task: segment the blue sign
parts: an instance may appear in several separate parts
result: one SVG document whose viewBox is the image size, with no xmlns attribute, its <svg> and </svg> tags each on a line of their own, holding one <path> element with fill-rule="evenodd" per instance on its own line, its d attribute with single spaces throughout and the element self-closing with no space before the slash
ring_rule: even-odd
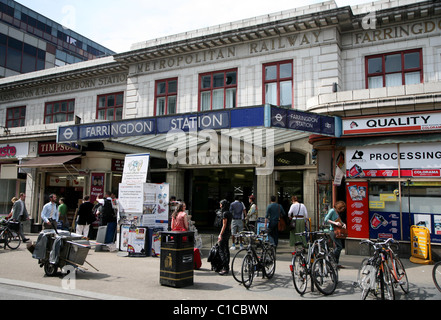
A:
<svg viewBox="0 0 441 320">
<path fill-rule="evenodd" d="M 195 131 L 207 129 L 212 129 L 214 130 L 228 128 L 230 127 L 230 111 L 221 111 L 219 112 L 211 112 L 196 114 L 184 114 L 172 116 L 165 117 L 161 117 L 157 118 L 157 134 L 166 133 L 172 130 L 181 130 L 185 132 L 193 130 Z"/>
<path fill-rule="evenodd" d="M 58 128 L 57 143 L 67 143 L 85 140 L 98 140 L 154 134 L 164 134 L 174 130 L 181 130 L 185 132 L 209 129 L 215 130 L 244 127 L 271 127 L 302 131 L 333 136 L 340 136 L 341 128 L 341 120 L 337 117 L 333 117 L 266 105 L 261 106 L 195 113 L 182 114 L 169 116 L 97 123 L 83 124 Z"/>
<path fill-rule="evenodd" d="M 271 122 L 270 120 L 271 127 L 276 127 L 294 130 L 303 131 L 319 134 L 334 136 L 339 136 L 336 132 L 336 118 L 334 117 L 326 116 L 313 113 L 287 109 L 276 107 L 271 107 Z"/>
</svg>

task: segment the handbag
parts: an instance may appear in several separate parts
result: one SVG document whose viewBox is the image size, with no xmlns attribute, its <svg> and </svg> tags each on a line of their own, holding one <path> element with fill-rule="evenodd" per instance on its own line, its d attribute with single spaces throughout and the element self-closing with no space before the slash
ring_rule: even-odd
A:
<svg viewBox="0 0 441 320">
<path fill-rule="evenodd" d="M 347 228 L 339 227 L 338 227 L 334 225 L 334 234 L 337 239 L 344 239 L 348 236 L 348 232 Z M 342 221 L 339 216 L 335 221 L 338 222 L 342 223 Z"/>
<path fill-rule="evenodd" d="M 278 231 L 282 232 L 286 230 L 286 222 L 284 218 L 280 216 L 280 203 L 278 206 L 279 217 L 278 226 Z"/>
<path fill-rule="evenodd" d="M 292 218 L 290 223 L 289 228 L 290 231 L 294 231 L 296 228 L 297 217 L 298 217 L 301 207 L 301 205 L 303 204 L 299 203 L 299 207 L 298 212 L 296 216 Z"/>
</svg>

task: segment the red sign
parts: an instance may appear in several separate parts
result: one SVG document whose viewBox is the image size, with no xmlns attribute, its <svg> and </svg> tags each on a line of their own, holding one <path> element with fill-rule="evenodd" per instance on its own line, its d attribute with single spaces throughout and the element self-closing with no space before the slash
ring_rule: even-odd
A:
<svg viewBox="0 0 441 320">
<path fill-rule="evenodd" d="M 91 181 L 90 198 L 90 202 L 94 203 L 97 197 L 103 198 L 104 196 L 104 180 L 105 174 L 103 173 L 97 173 L 93 172 L 95 173 L 91 173 Z"/>
<path fill-rule="evenodd" d="M 349 182 L 346 184 L 347 190 L 347 220 L 348 236 L 352 238 L 356 238 L 369 239 L 369 212 L 368 189 L 368 182 Z"/>
<path fill-rule="evenodd" d="M 412 176 L 415 177 L 440 177 L 441 175 L 441 170 L 439 169 L 413 169 L 412 172 Z"/>
</svg>

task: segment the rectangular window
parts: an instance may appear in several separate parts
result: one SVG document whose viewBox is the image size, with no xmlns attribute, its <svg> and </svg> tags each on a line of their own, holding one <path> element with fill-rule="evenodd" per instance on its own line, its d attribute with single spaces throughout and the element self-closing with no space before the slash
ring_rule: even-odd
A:
<svg viewBox="0 0 441 320">
<path fill-rule="evenodd" d="M 72 121 L 74 120 L 75 104 L 75 99 L 65 100 L 61 101 L 49 102 L 45 104 L 45 124 L 63 122 Z"/>
<path fill-rule="evenodd" d="M 8 108 L 6 112 L 7 115 L 6 120 L 6 127 L 8 128 L 21 127 L 25 126 L 26 107 L 24 106 L 20 106 L 22 107 L 16 107 Z"/>
<path fill-rule="evenodd" d="M 280 62 L 271 63 L 263 65 L 263 101 L 266 103 L 277 106 L 281 106 L 291 108 L 293 99 L 293 61 L 282 61 Z"/>
<path fill-rule="evenodd" d="M 123 91 L 118 93 L 115 93 L 103 95 L 98 96 L 97 103 L 97 120 L 121 120 L 123 115 L 123 105 L 124 95 Z"/>
<path fill-rule="evenodd" d="M 236 108 L 237 90 L 237 69 L 231 69 L 233 70 L 218 71 L 210 73 L 201 74 L 199 80 L 199 110 L 201 111 Z"/>
<path fill-rule="evenodd" d="M 397 86 L 423 83 L 423 74 L 422 49 L 417 49 L 415 50 L 411 50 L 377 55 L 366 57 L 366 87 L 369 89 L 385 87 Z"/>
<path fill-rule="evenodd" d="M 177 78 L 172 78 L 174 79 L 159 80 L 155 82 L 155 116 L 167 115 L 172 114 L 177 114 L 177 92 L 178 82 Z"/>
</svg>

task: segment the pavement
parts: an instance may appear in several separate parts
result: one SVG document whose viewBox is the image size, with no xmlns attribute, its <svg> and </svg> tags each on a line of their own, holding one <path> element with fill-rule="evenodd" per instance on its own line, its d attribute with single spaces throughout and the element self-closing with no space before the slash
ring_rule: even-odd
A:
<svg viewBox="0 0 441 320">
<path fill-rule="evenodd" d="M 361 290 L 353 284 L 357 278 L 358 268 L 364 256 L 346 255 L 343 251 L 339 263 L 345 267 L 339 271 L 339 283 L 333 295 L 325 296 L 316 291 L 312 292 L 310 286 L 302 297 L 295 291 L 289 266 L 291 264 L 292 250 L 287 240 L 281 239 L 277 251 L 276 273 L 272 279 L 256 278 L 250 289 L 246 289 L 233 278 L 231 274 L 222 276 L 211 270 L 211 265 L 206 260 L 213 241 L 211 234 L 202 234 L 202 268 L 194 271 L 194 284 L 183 288 L 177 288 L 161 285 L 159 280 L 160 266 L 160 257 L 128 257 L 125 252 L 89 251 L 87 258 L 86 272 L 61 273 L 54 277 L 48 277 L 23 244 L 16 250 L 0 248 L 0 284 L 20 286 L 82 297 L 87 299 L 110 300 L 161 300 L 200 301 L 204 300 L 227 301 L 266 301 L 289 300 L 360 300 Z M 406 295 L 396 288 L 396 300 L 441 300 L 441 294 L 434 285 L 432 279 L 432 265 L 421 265 L 412 263 L 407 259 L 403 259 L 410 283 L 410 292 Z M 26 235 L 34 242 L 37 238 L 37 234 Z M 236 252 L 231 251 L 231 259 Z M 367 298 L 373 300 L 374 296 Z"/>
</svg>

